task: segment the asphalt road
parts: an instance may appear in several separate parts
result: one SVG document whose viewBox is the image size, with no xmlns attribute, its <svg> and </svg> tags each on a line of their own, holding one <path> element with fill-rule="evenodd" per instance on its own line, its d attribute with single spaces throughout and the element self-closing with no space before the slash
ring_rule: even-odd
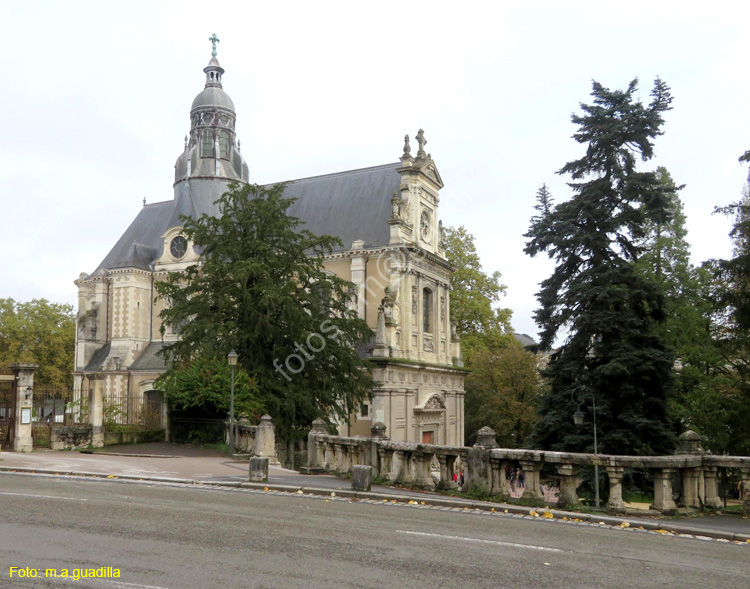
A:
<svg viewBox="0 0 750 589">
<path fill-rule="evenodd" d="M 750 546 L 637 531 L 604 529 L 559 521 L 394 503 L 380 503 L 236 489 L 212 490 L 204 488 L 89 480 L 66 480 L 35 476 L 0 474 L 0 587 L 56 587 L 146 589 L 265 587 L 667 587 L 735 588 L 750 586 Z M 46 570 L 108 567 L 118 568 L 122 577 L 77 581 L 43 578 Z M 11 567 L 39 569 L 37 579 L 9 577 Z"/>
</svg>

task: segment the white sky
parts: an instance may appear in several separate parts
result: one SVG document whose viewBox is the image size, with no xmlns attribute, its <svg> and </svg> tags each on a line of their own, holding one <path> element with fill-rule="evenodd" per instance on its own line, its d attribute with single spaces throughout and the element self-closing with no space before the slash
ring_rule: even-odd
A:
<svg viewBox="0 0 750 589">
<path fill-rule="evenodd" d="M 729 254 L 728 221 L 710 214 L 714 207 L 738 199 L 747 173 L 736 160 L 750 145 L 750 77 L 747 73 L 749 3 L 636 2 L 454 2 L 160 2 L 0 1 L 0 90 L 0 186 L 2 201 L 0 296 L 23 301 L 39 298 L 76 304 L 75 280 L 80 272 L 92 272 L 147 201 L 171 200 L 175 160 L 183 148 L 192 100 L 203 88 L 212 32 L 219 36 L 218 57 L 226 72 L 222 83 L 238 109 L 237 131 L 253 182 L 266 183 L 389 163 L 401 156 L 404 133 L 413 137 L 421 126 L 446 186 L 441 193 L 440 217 L 446 225 L 464 225 L 474 234 L 486 270 L 500 270 L 508 289 L 502 305 L 513 309 L 515 330 L 537 336 L 532 314 L 539 282 L 553 271 L 547 259 L 529 259 L 522 252 L 537 189 L 546 181 L 558 202 L 571 194 L 555 171 L 584 152 L 572 139 L 570 115 L 589 99 L 592 78 L 617 90 L 638 76 L 644 102 L 657 75 L 671 86 L 675 102 L 649 168 L 665 165 L 682 190 L 694 262 Z"/>
</svg>

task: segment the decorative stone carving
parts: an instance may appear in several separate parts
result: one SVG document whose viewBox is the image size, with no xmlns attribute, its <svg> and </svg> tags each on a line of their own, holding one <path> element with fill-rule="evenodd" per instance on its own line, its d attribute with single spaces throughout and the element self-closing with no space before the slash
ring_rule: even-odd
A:
<svg viewBox="0 0 750 589">
<path fill-rule="evenodd" d="M 413 284 L 412 289 L 412 313 L 415 317 L 417 313 L 418 300 L 417 297 L 417 286 Z"/>
<path fill-rule="evenodd" d="M 445 324 L 446 312 L 446 305 L 445 296 L 441 296 L 440 299 L 440 314 L 441 324 Z"/>
<path fill-rule="evenodd" d="M 397 191 L 394 190 L 393 195 L 391 199 L 392 211 L 392 218 L 397 219 L 395 218 L 400 218 L 400 198 Z"/>
<path fill-rule="evenodd" d="M 410 140 L 408 133 L 404 138 L 403 157 L 411 157 L 411 153 Z"/>
<path fill-rule="evenodd" d="M 427 141 L 424 136 L 424 131 L 420 128 L 416 136 L 417 141 L 419 146 L 418 148 L 417 157 L 422 157 L 426 156 L 426 151 L 425 153 L 424 146 L 426 145 Z"/>
</svg>

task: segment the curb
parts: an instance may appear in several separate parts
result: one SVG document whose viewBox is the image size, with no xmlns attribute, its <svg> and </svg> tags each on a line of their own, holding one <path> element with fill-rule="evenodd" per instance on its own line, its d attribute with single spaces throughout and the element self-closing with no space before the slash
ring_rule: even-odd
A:
<svg viewBox="0 0 750 589">
<path fill-rule="evenodd" d="M 553 517 L 549 521 L 564 521 L 563 518 L 581 525 L 594 525 L 598 523 L 609 526 L 621 527 L 624 522 L 633 528 L 648 531 L 683 535 L 687 537 L 707 538 L 744 543 L 750 543 L 750 531 L 742 533 L 706 528 L 696 528 L 685 524 L 663 521 L 605 515 L 588 514 L 551 509 L 525 507 L 511 504 L 436 498 L 418 494 L 412 495 L 398 495 L 373 491 L 366 492 L 343 489 L 336 490 L 314 487 L 242 481 L 197 481 L 192 479 L 99 473 L 80 471 L 67 471 L 21 467 L 0 466 L 0 473 L 36 474 L 58 476 L 69 476 L 114 481 L 121 480 L 190 485 L 212 487 L 239 488 L 260 491 L 270 491 L 293 494 L 305 494 L 343 499 L 372 500 L 393 503 L 419 504 L 429 506 L 520 515 L 532 519 L 543 519 L 530 513 L 538 511 L 550 512 Z"/>
</svg>

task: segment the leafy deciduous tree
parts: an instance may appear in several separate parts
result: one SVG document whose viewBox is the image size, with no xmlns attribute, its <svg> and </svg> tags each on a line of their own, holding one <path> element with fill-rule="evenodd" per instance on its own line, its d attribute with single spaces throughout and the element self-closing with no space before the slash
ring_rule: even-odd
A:
<svg viewBox="0 0 750 589">
<path fill-rule="evenodd" d="M 467 364 L 471 364 L 472 355 L 482 349 L 500 349 L 509 343 L 512 339 L 510 323 L 511 311 L 505 308 L 494 308 L 507 288 L 500 283 L 501 274 L 498 270 L 490 274 L 484 272 L 475 245 L 475 237 L 462 226 L 456 228 L 448 227 L 445 232 L 444 243 L 447 260 L 456 268 L 451 278 L 451 318 L 456 324 L 457 331 L 462 339 L 463 354 Z"/>
<path fill-rule="evenodd" d="M 74 360 L 75 332 L 75 316 L 71 305 L 52 303 L 44 299 L 35 299 L 29 302 L 17 302 L 10 298 L 0 299 L 0 366 L 7 369 L 8 365 L 18 362 L 39 364 L 34 377 L 36 387 L 63 387 L 72 385 L 72 372 Z"/>
</svg>

